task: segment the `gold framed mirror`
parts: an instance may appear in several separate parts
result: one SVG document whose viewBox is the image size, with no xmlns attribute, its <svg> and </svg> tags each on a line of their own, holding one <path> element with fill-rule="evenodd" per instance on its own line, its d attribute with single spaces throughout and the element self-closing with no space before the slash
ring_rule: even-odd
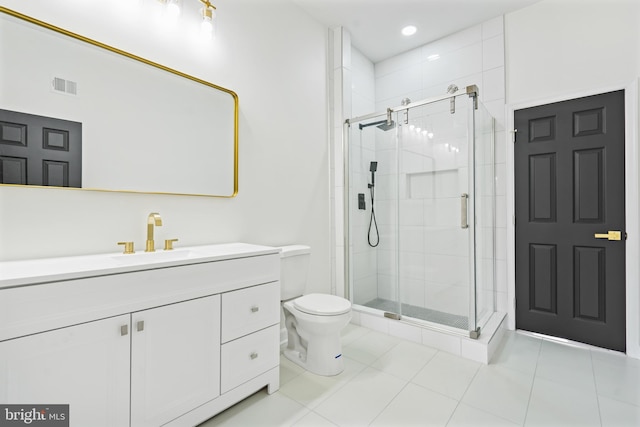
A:
<svg viewBox="0 0 640 427">
<path fill-rule="evenodd" d="M 231 198 L 238 193 L 238 95 L 233 91 L 9 9 L 0 6 L 0 59 L 3 66 L 0 75 L 0 109 L 75 122 L 82 123 L 82 189 L 91 190 L 208 196 Z M 0 161 L 4 154 L 0 140 Z M 21 185 L 0 180 L 5 185 Z"/>
</svg>

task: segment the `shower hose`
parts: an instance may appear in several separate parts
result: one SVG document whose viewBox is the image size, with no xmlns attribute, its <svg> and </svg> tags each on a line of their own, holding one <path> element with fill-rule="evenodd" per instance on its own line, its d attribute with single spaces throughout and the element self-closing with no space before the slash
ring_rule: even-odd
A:
<svg viewBox="0 0 640 427">
<path fill-rule="evenodd" d="M 377 224 L 375 215 L 374 202 L 374 185 L 369 184 L 370 193 L 371 197 L 371 214 L 368 232 L 368 242 L 369 246 L 374 247 L 378 247 L 380 240 L 379 232 Z M 375 234 L 376 236 L 375 241 L 375 245 L 372 241 L 372 228 L 375 228 Z"/>
</svg>

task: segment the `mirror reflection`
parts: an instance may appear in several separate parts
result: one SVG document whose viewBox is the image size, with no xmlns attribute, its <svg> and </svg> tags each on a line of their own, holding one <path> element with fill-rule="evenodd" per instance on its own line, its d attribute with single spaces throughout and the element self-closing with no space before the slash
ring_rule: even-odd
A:
<svg viewBox="0 0 640 427">
<path fill-rule="evenodd" d="M 0 54 L 0 110 L 78 123 L 81 128 L 81 187 L 86 189 L 203 195 L 233 197 L 237 191 L 237 126 L 238 100 L 234 92 L 73 34 L 8 10 L 0 7 Z M 15 162 L 16 142 L 12 140 L 17 134 L 15 128 L 0 126 L 10 138 L 11 144 L 0 144 L 0 156 L 5 183 L 14 183 L 19 165 Z M 63 173 L 63 169 L 56 162 L 54 169 L 36 156 L 25 161 L 40 169 Z M 48 184 L 66 186 L 59 177 Z M 59 146 L 63 137 L 53 134 Z M 34 144 L 43 144 L 40 137 Z"/>
</svg>

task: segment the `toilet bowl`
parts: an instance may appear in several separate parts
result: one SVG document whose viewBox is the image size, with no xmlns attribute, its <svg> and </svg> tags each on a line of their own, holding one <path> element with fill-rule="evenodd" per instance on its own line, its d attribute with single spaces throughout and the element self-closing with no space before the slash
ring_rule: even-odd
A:
<svg viewBox="0 0 640 427">
<path fill-rule="evenodd" d="M 298 245 L 281 248 L 281 296 L 288 342 L 284 352 L 285 357 L 305 369 L 318 375 L 331 376 L 341 373 L 344 369 L 341 341 L 341 332 L 351 319 L 351 303 L 346 299 L 333 295 L 313 293 L 306 295 L 302 295 L 306 280 L 310 248 L 305 246 Z"/>
</svg>

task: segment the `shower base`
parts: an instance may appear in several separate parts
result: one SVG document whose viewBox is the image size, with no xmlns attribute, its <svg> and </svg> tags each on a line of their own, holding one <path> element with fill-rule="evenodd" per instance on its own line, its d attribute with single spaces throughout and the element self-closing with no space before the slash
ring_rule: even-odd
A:
<svg viewBox="0 0 640 427">
<path fill-rule="evenodd" d="M 418 306 L 402 303 L 401 310 L 402 315 L 413 318 L 427 321 L 464 330 L 468 330 L 468 317 L 460 315 L 452 314 Z M 382 311 L 395 313 L 397 310 L 398 302 L 379 298 L 376 298 L 362 305 L 367 307 L 377 309 Z"/>
<path fill-rule="evenodd" d="M 403 307 L 403 317 L 399 320 L 384 317 L 385 306 L 380 303 L 386 302 L 388 307 L 397 307 L 391 301 L 377 300 L 381 306 L 372 306 L 377 301 L 375 299 L 364 305 L 353 304 L 351 323 L 394 336 L 418 343 L 485 364 L 489 362 L 499 346 L 506 330 L 506 312 L 494 312 L 485 323 L 478 338 L 470 338 L 468 330 L 457 327 L 446 326 L 440 318 L 437 323 L 434 319 L 425 320 L 419 319 L 420 314 L 411 313 L 411 317 L 404 309 L 410 307 Z M 444 315 L 446 320 L 450 315 L 444 313 L 438 313 Z M 428 310 L 432 316 L 435 310 Z"/>
</svg>

